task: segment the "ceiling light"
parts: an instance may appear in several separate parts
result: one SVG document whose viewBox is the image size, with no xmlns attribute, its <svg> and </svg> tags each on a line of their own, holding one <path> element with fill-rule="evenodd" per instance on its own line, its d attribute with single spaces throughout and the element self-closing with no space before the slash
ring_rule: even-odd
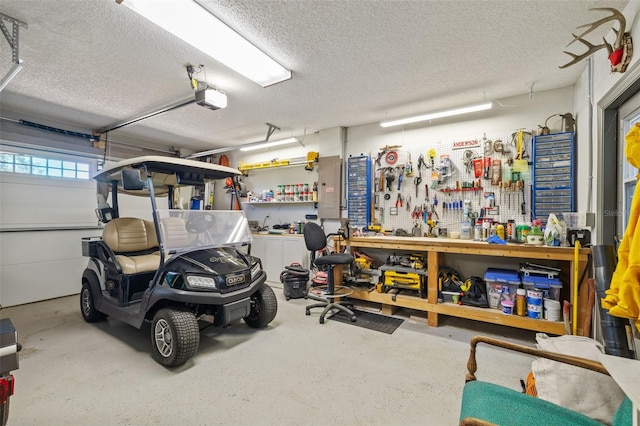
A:
<svg viewBox="0 0 640 426">
<path fill-rule="evenodd" d="M 402 119 L 383 121 L 379 124 L 383 127 L 390 127 L 400 125 L 413 123 L 457 115 L 480 111 L 486 110 L 492 108 L 492 102 L 483 103 L 483 104 L 449 110 L 410 117 Z"/>
<path fill-rule="evenodd" d="M 293 137 L 286 139 L 270 142 L 257 142 L 244 145 L 240 146 L 235 146 L 220 148 L 199 152 L 185 156 L 186 159 L 199 158 L 203 157 L 237 150 L 244 151 L 248 151 L 271 147 L 281 145 L 293 143 L 299 143 L 299 139 Z"/>
<path fill-rule="evenodd" d="M 21 59 L 19 63 L 14 63 L 11 68 L 7 74 L 0 82 L 0 92 L 4 89 L 7 84 L 15 77 L 22 68 L 22 62 Z"/>
<path fill-rule="evenodd" d="M 168 1 L 146 0 L 116 0 L 117 3 L 121 3 L 230 68 L 264 87 L 278 83 L 291 78 L 291 71 L 285 68 L 207 11 L 204 7 L 191 0 L 172 0 Z"/>
<path fill-rule="evenodd" d="M 261 142 L 247 145 L 241 148 L 240 147 L 240 151 L 247 152 L 245 151 L 250 151 L 277 146 L 299 142 L 297 138 L 292 137 L 286 139 L 269 142 Z"/>
</svg>

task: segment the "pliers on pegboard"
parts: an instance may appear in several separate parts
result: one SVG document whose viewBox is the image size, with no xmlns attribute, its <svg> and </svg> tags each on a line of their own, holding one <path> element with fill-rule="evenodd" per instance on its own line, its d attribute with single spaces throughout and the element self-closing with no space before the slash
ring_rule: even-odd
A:
<svg viewBox="0 0 640 426">
<path fill-rule="evenodd" d="M 422 154 L 420 154 L 418 160 L 418 170 L 422 169 L 426 169 L 429 168 L 429 167 L 425 161 L 424 159 L 424 155 Z"/>
<path fill-rule="evenodd" d="M 411 214 L 411 217 L 414 219 L 420 219 L 422 216 L 422 209 L 420 206 L 416 205 L 414 208 L 414 209 Z"/>
<path fill-rule="evenodd" d="M 434 215 L 436 216 L 437 220 L 440 220 L 439 215 L 434 205 L 432 205 L 431 208 L 431 210 L 429 214 L 429 219 L 431 219 L 431 216 Z"/>
<path fill-rule="evenodd" d="M 395 206 L 396 208 L 404 206 L 403 205 L 403 199 L 401 194 L 399 193 L 398 192 Z"/>
</svg>

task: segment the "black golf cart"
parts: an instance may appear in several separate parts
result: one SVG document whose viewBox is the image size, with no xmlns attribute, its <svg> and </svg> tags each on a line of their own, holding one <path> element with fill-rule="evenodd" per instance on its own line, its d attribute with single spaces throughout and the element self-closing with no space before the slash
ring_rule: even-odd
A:
<svg viewBox="0 0 640 426">
<path fill-rule="evenodd" d="M 151 339 L 154 358 L 164 366 L 177 366 L 191 358 L 199 348 L 200 325 L 223 326 L 240 319 L 252 328 L 266 327 L 276 317 L 277 300 L 273 291 L 265 282 L 266 276 L 259 259 L 250 255 L 251 234 L 244 211 L 190 210 L 173 209 L 178 188 L 182 186 L 203 186 L 207 181 L 238 177 L 241 173 L 236 169 L 198 161 L 156 156 L 145 156 L 122 161 L 104 169 L 94 176 L 98 183 L 98 217 L 105 223 L 102 236 L 82 239 L 83 255 L 90 258 L 82 277 L 80 304 L 83 318 L 90 323 L 110 316 L 140 328 L 145 321 L 151 322 Z M 118 192 L 150 198 L 153 220 L 119 216 Z M 168 209 L 157 208 L 156 198 L 167 197 Z M 110 192 L 112 205 L 106 203 Z"/>
</svg>

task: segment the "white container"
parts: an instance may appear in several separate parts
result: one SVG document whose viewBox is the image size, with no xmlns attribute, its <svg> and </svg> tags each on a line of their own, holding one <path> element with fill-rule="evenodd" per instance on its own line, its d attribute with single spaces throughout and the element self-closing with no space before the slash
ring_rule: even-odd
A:
<svg viewBox="0 0 640 426">
<path fill-rule="evenodd" d="M 467 223 L 465 223 L 461 225 L 460 232 L 460 239 L 467 240 L 473 239 L 472 238 L 472 234 L 471 225 Z"/>
<path fill-rule="evenodd" d="M 560 321 L 561 306 L 559 301 L 552 299 L 548 299 L 544 298 L 544 318 L 549 321 Z"/>
</svg>

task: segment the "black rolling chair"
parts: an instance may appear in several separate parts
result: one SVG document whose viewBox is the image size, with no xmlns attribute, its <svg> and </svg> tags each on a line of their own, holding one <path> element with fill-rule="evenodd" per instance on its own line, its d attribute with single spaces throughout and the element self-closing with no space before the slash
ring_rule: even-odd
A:
<svg viewBox="0 0 640 426">
<path fill-rule="evenodd" d="M 323 307 L 324 309 L 320 316 L 319 322 L 323 324 L 327 313 L 332 310 L 337 309 L 347 314 L 352 322 L 356 322 L 356 317 L 353 311 L 346 307 L 347 302 L 343 301 L 335 301 L 335 299 L 347 296 L 351 291 L 348 287 L 338 286 L 334 285 L 333 273 L 335 265 L 347 265 L 353 262 L 354 258 L 352 255 L 344 253 L 337 253 L 321 256 L 316 258 L 316 252 L 325 248 L 327 244 L 327 237 L 321 227 L 313 222 L 309 222 L 304 225 L 304 236 L 306 247 L 311 253 L 311 262 L 318 266 L 326 265 L 328 269 L 326 291 L 322 298 L 318 298 L 319 302 L 306 307 L 306 315 L 310 315 L 310 309 L 318 307 Z"/>
</svg>

